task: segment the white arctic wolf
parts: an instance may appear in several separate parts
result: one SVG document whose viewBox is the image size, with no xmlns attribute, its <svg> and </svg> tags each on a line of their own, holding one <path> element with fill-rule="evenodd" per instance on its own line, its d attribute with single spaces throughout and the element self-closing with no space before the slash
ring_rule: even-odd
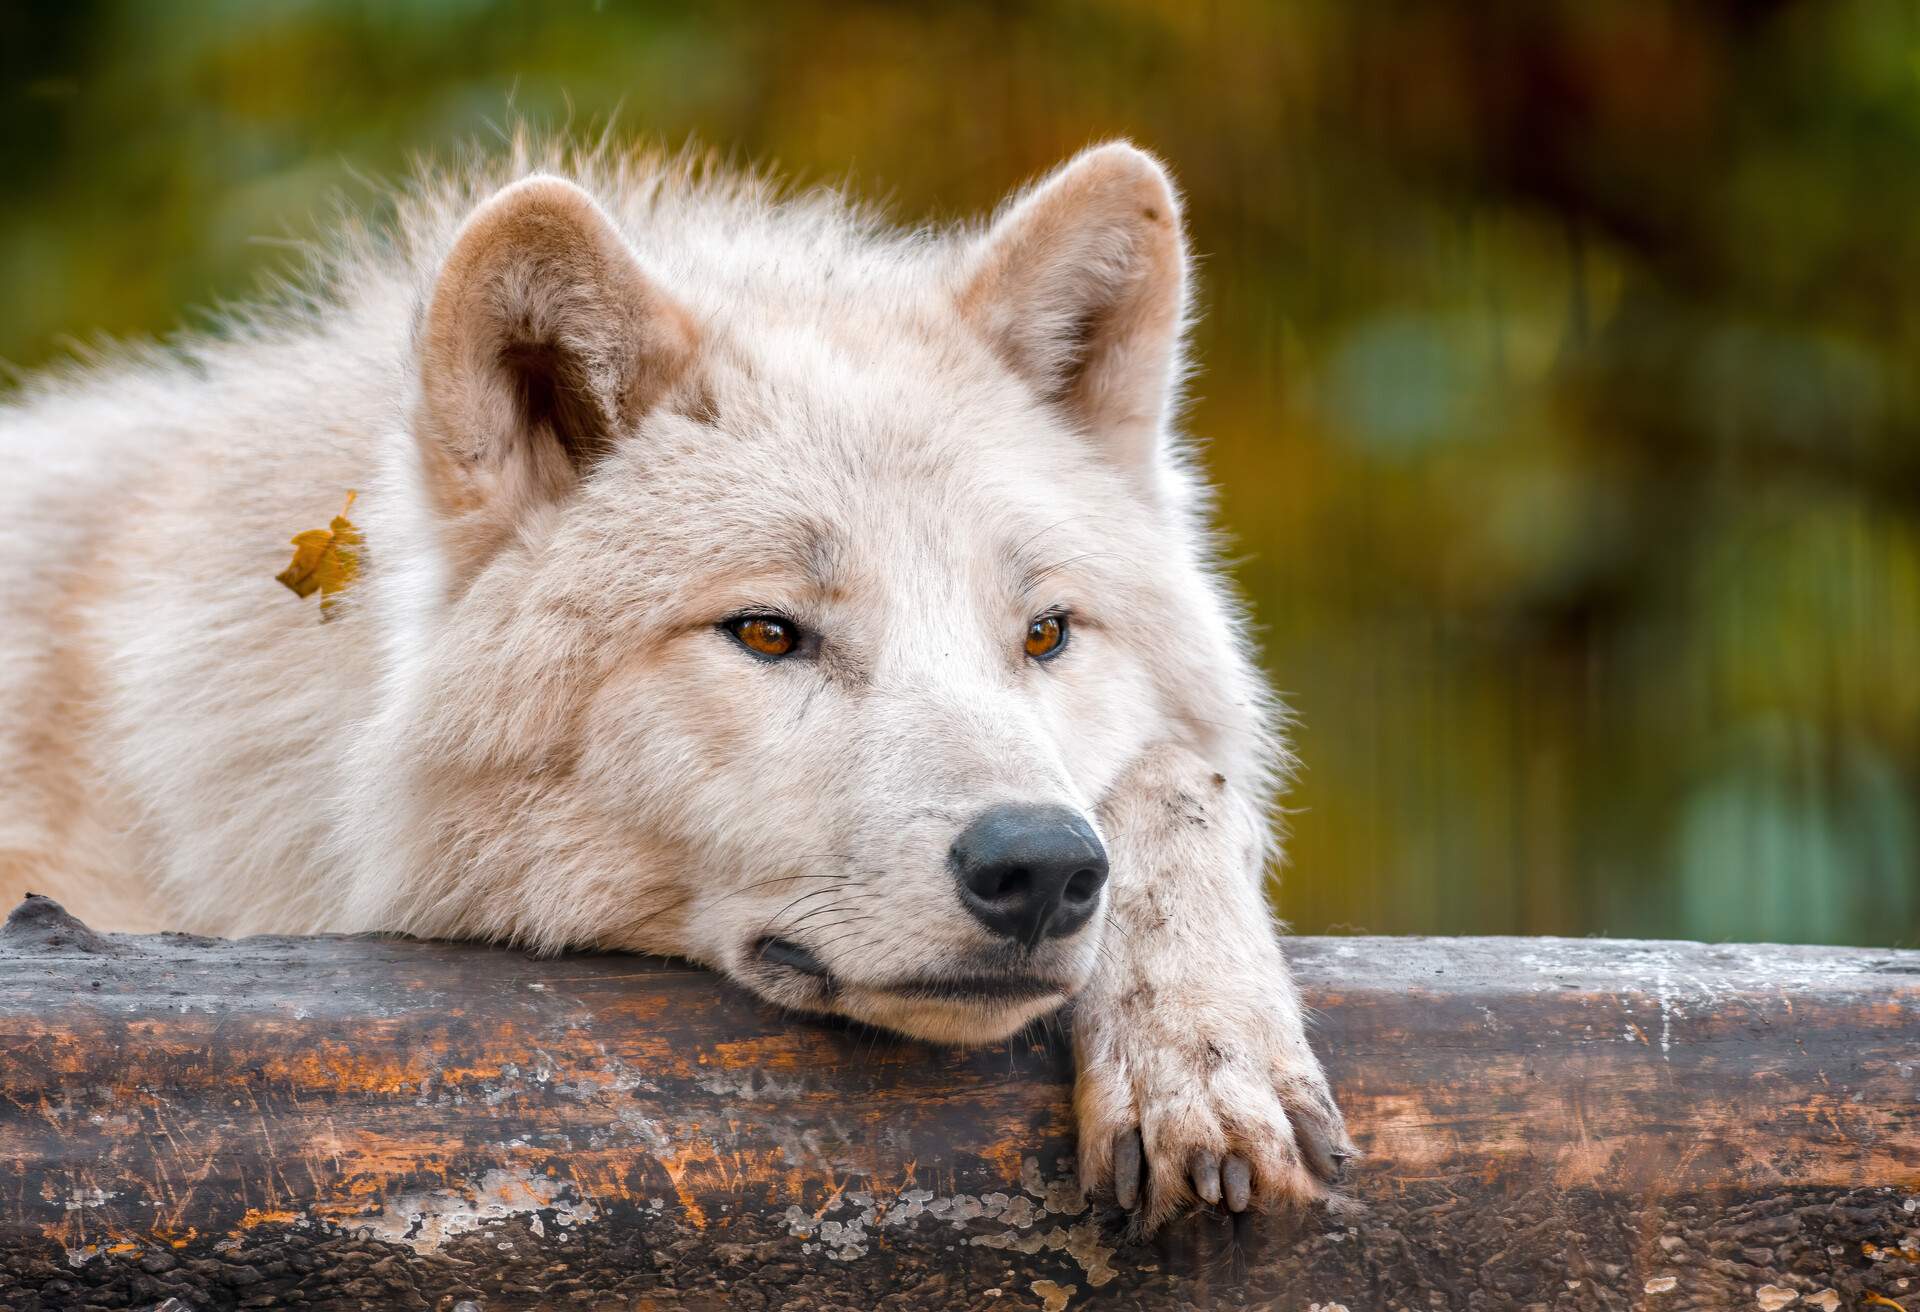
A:
<svg viewBox="0 0 1920 1312">
<path fill-rule="evenodd" d="M 1262 892 L 1272 791 L 1287 762 L 1272 703 L 1210 557 L 1207 496 L 1173 427 L 1190 282 L 1178 199 L 1163 168 L 1131 145 L 1087 150 L 977 228 L 900 235 L 828 192 L 791 197 L 686 158 L 526 148 L 413 188 L 385 228 L 345 234 L 300 293 L 222 333 L 29 381 L 0 417 L 0 895 L 49 892 L 96 926 L 228 933 L 375 929 L 676 954 L 705 962 L 770 1000 L 943 1041 L 992 1041 L 1074 998 L 1082 1177 L 1156 1224 L 1197 1197 L 1237 1209 L 1318 1197 L 1351 1147 L 1314 1056 Z M 327 524 L 355 489 L 357 578 L 322 609 L 276 584 L 293 533 Z"/>
</svg>

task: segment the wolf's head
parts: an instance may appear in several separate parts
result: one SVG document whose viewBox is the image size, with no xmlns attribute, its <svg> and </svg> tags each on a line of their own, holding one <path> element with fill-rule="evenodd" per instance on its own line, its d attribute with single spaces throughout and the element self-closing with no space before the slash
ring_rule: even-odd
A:
<svg viewBox="0 0 1920 1312">
<path fill-rule="evenodd" d="M 361 890 L 380 920 L 427 932 L 507 936 L 542 947 L 593 944 L 685 955 L 714 965 L 768 998 L 945 1040 L 995 1039 L 1061 1002 L 1087 977 L 1101 945 L 1108 861 L 1098 804 L 1119 771 L 1152 739 L 1213 737 L 1261 719 L 1193 529 L 1192 485 L 1167 436 L 1179 375 L 1188 275 L 1177 200 L 1163 169 L 1132 146 L 1088 150 L 1012 203 L 984 232 L 888 238 L 831 201 L 602 196 L 550 175 L 519 180 L 477 206 L 440 265 L 420 327 L 411 486 L 420 509 L 418 559 L 374 560 L 393 574 L 394 675 L 380 726 L 405 764 L 381 842 L 392 862 Z M 1215 749 L 1258 769 L 1245 741 Z"/>
</svg>

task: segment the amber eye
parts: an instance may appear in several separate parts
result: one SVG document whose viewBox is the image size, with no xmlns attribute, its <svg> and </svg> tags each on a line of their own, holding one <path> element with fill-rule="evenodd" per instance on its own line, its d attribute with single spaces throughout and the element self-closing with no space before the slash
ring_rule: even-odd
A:
<svg viewBox="0 0 1920 1312">
<path fill-rule="evenodd" d="M 1065 644 L 1067 637 L 1067 617 L 1060 614 L 1049 614 L 1036 619 L 1029 625 L 1024 643 L 1026 654 L 1035 659 L 1047 659 L 1057 654 Z"/>
<path fill-rule="evenodd" d="M 776 616 L 750 615 L 735 618 L 724 623 L 723 628 L 745 647 L 758 655 L 774 658 L 790 655 L 799 645 L 799 629 L 792 622 Z"/>
</svg>

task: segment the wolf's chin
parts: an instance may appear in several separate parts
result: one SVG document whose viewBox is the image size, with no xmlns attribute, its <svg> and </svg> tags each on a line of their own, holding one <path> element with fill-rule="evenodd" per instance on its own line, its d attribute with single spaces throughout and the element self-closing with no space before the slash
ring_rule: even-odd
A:
<svg viewBox="0 0 1920 1312">
<path fill-rule="evenodd" d="M 946 984 L 947 992 L 933 992 L 931 982 L 886 986 L 850 983 L 823 973 L 787 969 L 771 972 L 729 973 L 755 993 L 773 1003 L 796 1011 L 838 1017 L 890 1031 L 912 1039 L 943 1044 L 978 1045 L 1006 1039 L 1037 1019 L 1062 1007 L 1076 989 L 1071 985 L 1038 981 L 980 979 Z"/>
<path fill-rule="evenodd" d="M 835 1016 L 923 1041 L 972 1046 L 1001 1041 L 1063 1006 L 1078 990 L 1092 970 L 1085 947 L 1064 953 L 984 952 L 961 959 L 931 958 L 921 973 L 879 979 L 848 977 L 803 943 L 768 934 L 750 942 L 742 956 L 723 965 L 728 974 L 762 998 L 795 1011 Z"/>
<path fill-rule="evenodd" d="M 1036 996 L 967 1001 L 873 992 L 849 988 L 836 998 L 832 1009 L 838 1014 L 919 1040 L 943 1044 L 976 1045 L 1002 1041 L 1038 1019 L 1058 1009 L 1069 997 L 1065 988 Z"/>
</svg>

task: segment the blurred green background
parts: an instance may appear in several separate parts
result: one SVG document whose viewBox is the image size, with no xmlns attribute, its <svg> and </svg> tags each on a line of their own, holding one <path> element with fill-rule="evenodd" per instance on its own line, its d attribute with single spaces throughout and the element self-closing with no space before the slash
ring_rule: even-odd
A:
<svg viewBox="0 0 1920 1312">
<path fill-rule="evenodd" d="M 1271 670 L 1301 717 L 1291 864 L 1276 896 L 1301 931 L 1586 933 L 1910 944 L 1920 935 L 1920 10 L 1911 3 L 1212 3 L 717 3 L 686 10 L 642 4 L 20 2 L 1 6 L 0 357 L 24 368 L 60 358 L 95 333 L 159 334 L 290 263 L 281 242 L 317 232 L 339 192 L 362 206 L 416 154 L 444 154 L 511 121 L 714 146 L 889 198 L 907 219 L 967 215 L 1094 138 L 1126 133 L 1167 157 L 1185 188 L 1205 288 L 1192 428 L 1207 440 L 1243 582 L 1257 605 Z"/>
</svg>

